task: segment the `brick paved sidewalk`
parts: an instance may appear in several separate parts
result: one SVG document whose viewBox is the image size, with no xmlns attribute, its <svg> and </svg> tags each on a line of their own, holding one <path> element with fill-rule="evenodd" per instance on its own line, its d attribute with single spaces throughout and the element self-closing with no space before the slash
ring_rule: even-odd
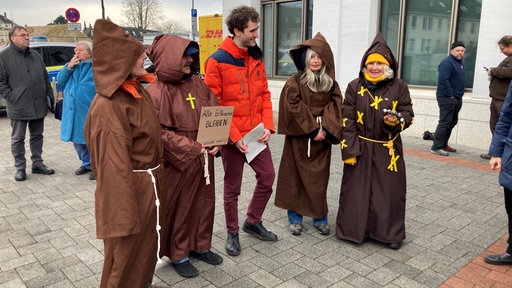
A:
<svg viewBox="0 0 512 288">
<path fill-rule="evenodd" d="M 222 202 L 222 168 L 220 159 L 216 161 L 216 187 L 217 197 L 213 241 L 213 249 L 224 257 L 223 265 L 213 266 L 192 260 L 201 273 L 197 278 L 183 279 L 166 263 L 157 267 L 153 285 L 160 287 L 386 287 L 511 287 L 512 272 L 509 267 L 492 266 L 482 262 L 482 254 L 503 252 L 505 246 L 506 218 L 503 202 L 502 188 L 497 184 L 497 173 L 489 170 L 486 161 L 479 158 L 482 150 L 457 146 L 458 152 L 446 157 L 430 154 L 430 143 L 417 137 L 404 136 L 404 142 L 408 181 L 406 224 L 407 237 L 402 248 L 395 251 L 370 242 L 358 245 L 339 240 L 334 235 L 322 236 L 314 228 L 309 219 L 305 219 L 305 233 L 297 238 L 289 233 L 285 210 L 274 207 L 272 198 L 264 215 L 264 225 L 280 237 L 279 242 L 267 243 L 241 232 L 240 239 L 243 250 L 239 257 L 228 257 L 223 249 L 226 235 Z M 87 176 L 75 176 L 73 171 L 81 165 L 71 144 L 59 141 L 60 122 L 49 116 L 46 122 L 44 154 L 45 164 L 57 170 L 53 176 L 28 174 L 28 180 L 21 182 L 14 181 L 13 159 L 10 150 L 10 123 L 6 116 L 0 116 L 0 249 L 0 287 L 98 287 L 103 261 L 103 243 L 95 237 L 94 204 L 94 181 L 89 181 Z M 334 147 L 328 196 L 330 227 L 334 231 L 342 172 L 339 147 Z M 252 171 L 248 166 L 244 172 L 243 189 L 240 199 L 240 222 L 245 218 L 244 214 L 255 182 Z M 277 172 L 284 138 L 275 134 L 270 143 Z"/>
</svg>

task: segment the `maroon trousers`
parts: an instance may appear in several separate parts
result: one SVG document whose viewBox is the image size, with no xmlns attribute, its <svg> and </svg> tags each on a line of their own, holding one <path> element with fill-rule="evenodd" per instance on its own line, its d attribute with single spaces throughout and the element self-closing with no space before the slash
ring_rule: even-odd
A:
<svg viewBox="0 0 512 288">
<path fill-rule="evenodd" d="M 224 207 L 227 230 L 228 233 L 234 233 L 239 231 L 238 212 L 238 198 L 241 192 L 241 188 L 244 166 L 246 162 L 245 154 L 241 153 L 235 145 L 224 145 L 221 152 L 223 162 L 224 172 Z M 248 164 L 256 174 L 256 184 L 253 195 L 248 207 L 247 216 L 247 222 L 251 224 L 256 224 L 260 222 L 264 211 L 273 191 L 272 188 L 275 176 L 275 172 L 270 151 L 268 146 Z"/>
</svg>

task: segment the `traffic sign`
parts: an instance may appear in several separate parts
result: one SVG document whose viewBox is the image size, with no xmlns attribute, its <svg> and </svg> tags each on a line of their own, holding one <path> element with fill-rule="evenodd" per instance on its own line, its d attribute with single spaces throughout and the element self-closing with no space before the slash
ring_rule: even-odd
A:
<svg viewBox="0 0 512 288">
<path fill-rule="evenodd" d="M 80 14 L 78 10 L 74 8 L 68 8 L 65 13 L 65 16 L 68 21 L 73 23 L 78 22 L 80 18 Z"/>
<path fill-rule="evenodd" d="M 67 30 L 70 31 L 79 31 L 83 30 L 81 28 L 81 23 L 67 23 Z"/>
</svg>

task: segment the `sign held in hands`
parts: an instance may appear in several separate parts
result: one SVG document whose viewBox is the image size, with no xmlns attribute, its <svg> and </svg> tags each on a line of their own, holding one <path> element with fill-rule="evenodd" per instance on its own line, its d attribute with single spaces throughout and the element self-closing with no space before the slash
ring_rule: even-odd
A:
<svg viewBox="0 0 512 288">
<path fill-rule="evenodd" d="M 229 135 L 234 108 L 234 106 L 209 106 L 207 107 L 202 107 L 197 139 L 197 141 L 206 147 L 210 147 L 224 145 L 228 143 Z"/>
</svg>

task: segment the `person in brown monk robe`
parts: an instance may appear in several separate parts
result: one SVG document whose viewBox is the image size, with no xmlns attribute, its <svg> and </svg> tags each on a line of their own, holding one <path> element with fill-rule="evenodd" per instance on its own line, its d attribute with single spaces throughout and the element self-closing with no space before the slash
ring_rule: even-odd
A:
<svg viewBox="0 0 512 288">
<path fill-rule="evenodd" d="M 162 238 L 162 254 L 170 258 L 176 271 L 180 276 L 188 278 L 198 276 L 199 272 L 190 262 L 189 257 L 198 259 L 212 265 L 222 264 L 223 258 L 210 250 L 213 230 L 215 199 L 214 172 L 214 155 L 219 151 L 219 147 L 206 147 L 196 141 L 198 133 L 201 110 L 203 106 L 218 106 L 219 102 L 214 94 L 196 73 L 199 67 L 199 47 L 197 43 L 181 37 L 170 35 L 161 35 L 156 37 L 146 52 L 153 63 L 158 80 L 147 88 L 153 100 L 159 118 L 164 149 L 165 169 L 169 185 L 166 190 L 168 198 L 164 199 L 166 208 L 164 212 L 165 223 Z"/>
<path fill-rule="evenodd" d="M 150 83 L 153 75 L 146 72 L 143 65 L 146 54 L 142 45 L 117 25 L 107 20 L 100 19 L 95 22 L 94 31 L 92 68 L 94 76 L 95 88 L 97 93 L 90 107 L 86 121 L 84 134 L 92 165 L 92 170 L 96 178 L 95 205 L 96 227 L 97 237 L 104 240 L 104 263 L 100 287 L 150 287 L 158 258 L 159 222 L 159 195 L 165 186 L 162 145 L 160 138 L 160 127 L 151 98 L 140 82 L 141 78 Z"/>
</svg>

